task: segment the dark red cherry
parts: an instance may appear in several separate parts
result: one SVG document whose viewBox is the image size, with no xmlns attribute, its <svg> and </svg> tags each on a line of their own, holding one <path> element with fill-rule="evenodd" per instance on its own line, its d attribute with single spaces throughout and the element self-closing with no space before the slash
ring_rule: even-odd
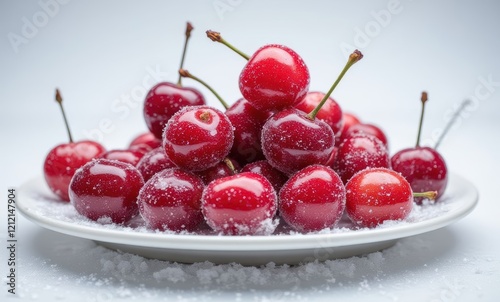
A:
<svg viewBox="0 0 500 302">
<path fill-rule="evenodd" d="M 45 159 L 43 169 L 45 179 L 50 189 L 60 198 L 65 201 L 69 201 L 68 189 L 72 178 L 76 171 L 78 169 L 88 162 L 106 152 L 105 148 L 100 144 L 94 141 L 84 141 L 61 144 L 51 149 Z"/>
<path fill-rule="evenodd" d="M 254 107 L 260 110 L 277 110 L 292 106 L 301 101 L 305 96 L 309 88 L 310 78 L 308 69 L 301 57 L 294 50 L 282 45 L 272 44 L 263 46 L 252 55 L 240 74 L 239 81 L 240 90 L 244 98 L 248 100 Z"/>
<path fill-rule="evenodd" d="M 127 163 L 101 158 L 89 162 L 76 172 L 70 183 L 69 192 L 70 199 L 78 213 L 92 220 L 107 222 L 122 223 L 126 222 L 138 214 L 137 198 L 139 191 L 144 184 L 143 178 L 135 167 Z"/>
<path fill-rule="evenodd" d="M 322 120 L 328 124 L 332 129 L 336 136 L 340 136 L 343 125 L 343 114 L 341 109 L 337 102 L 333 98 L 329 97 L 325 104 L 321 108 L 316 116 L 318 119 Z M 293 107 L 308 113 L 312 111 L 321 101 L 325 95 L 324 93 L 320 92 L 309 92 L 303 100 Z"/>
<path fill-rule="evenodd" d="M 388 146 L 388 141 L 387 137 L 380 127 L 376 126 L 377 125 L 363 123 L 359 123 L 349 127 L 349 131 L 348 129 L 346 137 L 353 134 L 358 133 L 364 133 L 372 135 L 376 137 L 381 141 L 387 146 Z"/>
<path fill-rule="evenodd" d="M 191 171 L 200 171 L 205 170 L 216 165 L 220 162 L 228 155 L 233 143 L 234 136 L 233 131 L 233 126 L 229 120 L 222 112 L 215 108 L 207 106 L 190 106 L 184 108 L 173 116 L 169 121 L 165 129 L 163 137 L 163 146 L 168 157 L 171 161 L 179 167 Z"/>
<path fill-rule="evenodd" d="M 290 178 L 283 186 L 279 194 L 279 211 L 282 218 L 297 231 L 304 232 L 316 231 L 334 227 L 341 217 L 345 207 L 346 194 L 344 186 L 341 179 L 331 168 L 320 165 L 311 165 L 299 171 Z"/>
<path fill-rule="evenodd" d="M 390 157 L 386 145 L 382 143 L 379 139 L 372 135 L 361 133 L 358 133 L 351 135 L 342 142 L 337 152 L 334 164 L 334 169 L 339 175 L 344 183 L 345 183 L 356 173 L 367 168 L 375 168 L 377 167 L 390 168 Z"/>
<path fill-rule="evenodd" d="M 412 189 L 404 177 L 397 172 L 384 168 L 370 168 L 359 172 L 350 179 L 346 185 L 346 213 L 353 222 L 362 227 L 374 227 L 388 220 L 404 220 L 411 213 L 413 202 Z"/>
<path fill-rule="evenodd" d="M 344 123 L 341 132 L 341 134 L 336 136 L 336 145 L 338 146 L 347 136 L 347 134 L 350 128 L 354 125 L 361 123 L 360 119 L 355 115 L 351 113 L 349 113 L 343 112 L 342 118 Z"/>
<path fill-rule="evenodd" d="M 165 169 L 172 168 L 176 167 L 174 163 L 168 158 L 163 147 L 159 147 L 152 150 L 145 154 L 141 159 L 136 166 L 139 171 L 143 177 L 146 182 L 155 174 Z"/>
<path fill-rule="evenodd" d="M 436 201 L 444 194 L 447 185 L 448 179 L 447 167 L 444 159 L 436 150 L 429 147 L 417 147 L 415 148 L 407 148 L 396 153 L 391 159 L 392 169 L 402 174 L 410 184 L 414 192 L 438 191 Z M 415 198 L 416 201 L 420 202 L 422 198 Z"/>
<path fill-rule="evenodd" d="M 277 200 L 276 193 L 270 182 L 263 176 L 259 174 L 250 172 L 245 172 L 235 175 L 217 179 L 211 182 L 204 190 L 202 198 L 202 212 L 208 225 L 217 232 L 233 235 L 244 235 L 269 234 L 273 232 L 276 226 L 274 225 L 272 220 L 275 215 L 277 207 Z"/>
<path fill-rule="evenodd" d="M 131 165 L 136 166 L 137 164 L 144 155 L 144 152 L 136 150 L 120 150 L 116 149 L 114 150 L 110 150 L 98 157 L 103 158 L 104 158 L 112 160 L 116 160 L 131 164 Z"/>
<path fill-rule="evenodd" d="M 330 126 L 321 120 L 310 118 L 307 113 L 294 108 L 289 108 L 273 115 L 265 124 L 262 130 L 262 148 L 265 156 L 269 163 L 275 168 L 286 174 L 290 175 L 310 165 L 317 164 L 326 164 L 333 151 L 335 140 L 334 134 Z"/>
<path fill-rule="evenodd" d="M 285 174 L 271 166 L 267 160 L 261 160 L 255 162 L 249 163 L 242 168 L 240 172 L 253 172 L 262 175 L 268 179 L 273 186 L 277 193 L 288 179 L 289 178 Z"/>
<path fill-rule="evenodd" d="M 161 146 L 161 140 L 157 138 L 156 137 L 152 132 L 146 132 L 144 133 L 139 135 L 133 139 L 129 145 L 129 149 L 135 146 L 141 146 L 145 145 L 150 147 L 150 150 L 157 148 Z"/>
<path fill-rule="evenodd" d="M 189 172 L 184 171 L 177 168 L 161 170 L 151 178 L 143 187 L 140 191 L 138 198 L 138 204 L 140 213 L 149 228 L 157 230 L 164 230 L 181 231 L 183 230 L 194 231 L 203 220 L 203 216 L 201 212 L 201 196 L 204 188 L 203 183 L 200 178 Z"/>
<path fill-rule="evenodd" d="M 239 171 L 240 167 L 238 163 L 234 160 L 228 157 L 213 167 L 202 171 L 195 172 L 196 175 L 200 177 L 205 185 L 216 179 L 233 175 Z"/>
<path fill-rule="evenodd" d="M 201 93 L 194 88 L 180 87 L 176 84 L 167 82 L 163 82 L 154 86 L 147 94 L 144 104 L 144 118 L 149 129 L 159 140 L 162 136 L 163 130 L 169 119 L 182 108 L 188 106 L 201 105 L 205 105 L 205 100 Z"/>
<path fill-rule="evenodd" d="M 234 142 L 230 154 L 230 156 L 242 164 L 262 160 L 265 158 L 262 151 L 261 144 L 261 131 L 264 124 L 271 115 L 270 111 L 258 110 L 245 99 L 240 99 L 227 109 L 225 113 L 231 122 L 234 128 Z"/>
</svg>

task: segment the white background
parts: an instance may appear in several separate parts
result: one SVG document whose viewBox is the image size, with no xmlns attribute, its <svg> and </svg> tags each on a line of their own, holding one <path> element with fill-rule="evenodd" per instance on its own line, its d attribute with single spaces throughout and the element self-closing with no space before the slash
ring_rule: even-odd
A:
<svg viewBox="0 0 500 302">
<path fill-rule="evenodd" d="M 226 39 L 248 54 L 267 43 L 285 44 L 298 52 L 308 65 L 311 75 L 311 90 L 327 90 L 346 61 L 345 48 L 358 47 L 366 57 L 351 69 L 333 95 L 345 111 L 354 112 L 364 121 L 380 125 L 389 136 L 391 153 L 414 144 L 420 107 L 419 98 L 422 90 L 428 91 L 429 97 L 423 132 L 423 142 L 431 144 L 454 110 L 466 97 L 473 100 L 439 149 L 447 161 L 450 170 L 471 180 L 480 191 L 480 202 L 474 212 L 461 221 L 442 230 L 403 240 L 395 250 L 384 252 L 386 261 L 374 271 L 366 269 L 331 284 L 320 278 L 300 284 L 295 295 L 283 296 L 284 285 L 273 288 L 249 286 L 243 288 L 220 284 L 207 288 L 198 285 L 134 281 L 106 275 L 92 254 L 94 243 L 44 230 L 18 216 L 19 296 L 25 299 L 51 300 L 55 298 L 88 301 L 108 300 L 120 295 L 124 299 L 143 299 L 150 293 L 150 300 L 250 301 L 271 300 L 329 300 L 337 296 L 343 300 L 402 301 L 493 301 L 500 296 L 500 258 L 498 190 L 500 162 L 500 5 L 498 1 L 307 1 L 248 1 L 243 0 L 187 1 L 67 1 L 0 1 L 0 75 L 1 187 L 7 200 L 7 187 L 18 187 L 27 180 L 40 175 L 44 156 L 54 146 L 67 140 L 57 104 L 53 100 L 55 86 L 61 89 L 74 137 L 81 140 L 91 133 L 93 138 L 101 138 L 107 149 L 124 148 L 134 136 L 147 130 L 141 114 L 144 93 L 158 80 L 176 81 L 186 20 L 194 25 L 185 68 L 210 83 L 229 103 L 239 98 L 238 75 L 245 62 L 223 46 L 206 39 L 204 31 L 208 29 L 220 31 Z M 206 89 L 187 79 L 184 84 L 200 88 L 211 103 L 219 106 Z M 2 276 L 7 272 L 5 248 L 1 250 Z M 1 222 L 6 225 L 6 208 L 1 206 Z M 6 242 L 6 227 L 1 226 L 1 241 Z M 43 3 L 52 3 L 47 14 Z M 96 280 L 112 280 L 98 286 Z M 151 78 L 151 70 L 156 70 L 156 80 Z M 2 281 L 2 295 L 8 289 Z"/>
</svg>

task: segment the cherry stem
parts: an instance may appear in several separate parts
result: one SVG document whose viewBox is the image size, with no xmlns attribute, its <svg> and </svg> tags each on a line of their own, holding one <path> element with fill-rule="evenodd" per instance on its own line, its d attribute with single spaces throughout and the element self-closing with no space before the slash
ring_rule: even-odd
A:
<svg viewBox="0 0 500 302">
<path fill-rule="evenodd" d="M 62 104 L 63 100 L 59 90 L 56 87 L 56 91 L 55 98 L 56 102 L 59 103 L 65 124 L 68 134 L 70 143 L 73 143 L 73 140 L 69 126 L 68 120 L 67 120 L 64 108 Z"/>
<path fill-rule="evenodd" d="M 358 50 L 356 49 L 349 57 L 349 58 L 345 66 L 333 84 L 330 89 L 325 95 L 318 105 L 307 115 L 311 119 L 315 119 L 316 116 L 322 107 L 326 102 L 330 96 L 333 91 L 341 80 L 345 74 L 350 68 L 350 67 L 363 58 L 363 54 Z"/>
<path fill-rule="evenodd" d="M 232 162 L 229 158 L 226 158 L 223 160 L 224 162 L 231 171 L 233 175 L 236 174 L 236 170 Z"/>
<path fill-rule="evenodd" d="M 244 59 L 249 60 L 249 56 L 239 50 L 222 38 L 222 37 L 219 32 L 216 32 L 211 30 L 207 30 L 206 32 L 208 39 L 209 37 L 212 41 L 221 43 L 223 44 L 238 54 L 244 58 Z"/>
<path fill-rule="evenodd" d="M 180 69 L 182 69 L 184 64 L 185 57 L 187 49 L 188 42 L 191 35 L 191 32 L 194 28 L 190 22 L 187 22 L 186 26 L 185 37 L 185 41 L 180 65 Z M 182 78 L 179 74 L 179 76 L 177 84 L 178 86 L 182 86 Z"/>
<path fill-rule="evenodd" d="M 426 101 L 427 103 L 428 97 L 427 92 L 423 91 L 425 92 L 422 92 L 421 97 L 422 108 L 421 113 L 419 125 L 417 137 L 416 147 L 418 148 L 420 145 L 421 132 L 423 123 L 424 114 L 425 106 Z"/>
<path fill-rule="evenodd" d="M 445 127 L 445 128 L 439 137 L 433 149 L 437 149 L 440 144 L 453 125 L 460 114 L 471 102 L 470 100 L 464 100 L 448 122 Z"/>
<path fill-rule="evenodd" d="M 438 192 L 436 191 L 428 191 L 426 192 L 415 192 L 413 193 L 413 197 L 422 198 L 426 198 L 430 200 L 435 200 L 437 196 Z"/>
<path fill-rule="evenodd" d="M 229 107 L 228 105 L 220 96 L 214 89 L 205 82 L 197 77 L 189 73 L 189 71 L 184 69 L 180 69 L 179 72 L 180 77 L 185 77 L 190 78 L 202 84 L 203 85 L 213 93 L 217 98 L 225 109 L 228 109 Z"/>
</svg>

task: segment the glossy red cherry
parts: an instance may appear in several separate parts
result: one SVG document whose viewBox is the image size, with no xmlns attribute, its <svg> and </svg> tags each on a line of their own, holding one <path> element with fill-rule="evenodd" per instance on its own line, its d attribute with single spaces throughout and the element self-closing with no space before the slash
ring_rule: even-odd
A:
<svg viewBox="0 0 500 302">
<path fill-rule="evenodd" d="M 146 132 L 144 133 L 139 135 L 132 140 L 129 145 L 129 149 L 135 146 L 141 146 L 145 145 L 151 148 L 149 149 L 151 150 L 157 148 L 161 146 L 161 140 L 157 138 L 156 137 L 152 132 Z"/>
<path fill-rule="evenodd" d="M 377 126 L 372 124 L 363 123 L 359 123 L 349 127 L 347 131 L 346 137 L 356 133 L 364 133 L 372 135 L 376 137 L 383 143 L 388 147 L 388 141 L 387 137 L 380 127 Z"/>
<path fill-rule="evenodd" d="M 335 140 L 335 136 L 329 125 L 322 121 L 317 119 L 312 119 L 304 112 L 294 108 L 290 108 L 279 112 L 272 116 L 265 124 L 262 130 L 262 146 L 263 152 L 268 161 L 273 167 L 286 174 L 290 175 L 307 166 L 314 164 L 326 164 L 333 151 Z"/>
<path fill-rule="evenodd" d="M 215 166 L 205 170 L 195 172 L 196 175 L 200 177 L 205 185 L 209 184 L 212 181 L 216 179 L 225 177 L 230 176 L 235 174 L 239 171 L 240 167 L 238 163 L 234 160 L 228 157 L 221 162 L 216 165 Z"/>
<path fill-rule="evenodd" d="M 310 78 L 308 69 L 301 57 L 294 50 L 282 45 L 273 44 L 263 46 L 252 55 L 240 74 L 239 83 L 240 90 L 244 98 L 248 100 L 255 108 L 262 110 L 279 110 L 296 104 L 304 98 L 309 88 Z"/>
<path fill-rule="evenodd" d="M 202 212 L 208 225 L 217 232 L 233 235 L 271 234 L 276 226 L 271 222 L 275 215 L 277 207 L 277 200 L 276 193 L 270 182 L 264 176 L 250 172 L 245 172 L 231 176 L 217 179 L 211 182 L 204 190 L 202 198 Z"/>
<path fill-rule="evenodd" d="M 343 114 L 341 109 L 337 102 L 333 98 L 329 97 L 325 104 L 321 108 L 316 116 L 318 119 L 322 120 L 328 124 L 332 129 L 336 137 L 340 135 L 343 128 Z M 325 95 L 324 93 L 320 92 L 309 92 L 303 100 L 294 107 L 305 112 L 311 112 L 321 101 Z"/>
<path fill-rule="evenodd" d="M 120 150 L 116 149 L 114 150 L 110 150 L 106 152 L 99 156 L 100 158 L 104 158 L 112 160 L 116 160 L 131 164 L 131 165 L 136 166 L 142 157 L 144 156 L 144 152 L 135 150 Z"/>
<path fill-rule="evenodd" d="M 428 99 L 427 93 L 423 91 L 421 99 L 422 108 L 417 139 L 416 147 L 402 150 L 396 153 L 391 159 L 392 168 L 403 175 L 410 184 L 414 192 L 438 191 L 436 201 L 444 194 L 448 180 L 448 173 L 446 164 L 444 158 L 433 148 L 420 146 L 420 138 L 423 121 L 425 105 Z M 419 204 L 423 199 L 421 198 L 414 198 Z"/>
<path fill-rule="evenodd" d="M 346 185 L 346 212 L 350 219 L 356 224 L 362 227 L 374 227 L 388 220 L 403 220 L 408 217 L 412 209 L 413 201 L 412 191 L 410 185 L 402 175 L 392 170 L 384 168 L 371 168 L 361 171 L 352 177 Z"/>
<path fill-rule="evenodd" d="M 104 147 L 97 142 L 87 140 L 76 142 L 73 141 L 64 109 L 62 104 L 63 100 L 61 95 L 58 89 L 56 89 L 55 101 L 59 104 L 64 120 L 69 139 L 69 143 L 60 144 L 49 151 L 44 161 L 43 170 L 45 180 L 51 191 L 64 201 L 69 201 L 69 197 L 68 190 L 70 182 L 77 169 L 81 167 L 91 160 L 98 157 L 106 151 Z"/>
<path fill-rule="evenodd" d="M 163 147 L 159 147 L 152 150 L 144 155 L 141 159 L 136 166 L 139 171 L 143 177 L 144 181 L 148 181 L 153 175 L 163 170 L 176 167 L 175 165 L 166 155 Z"/>
<path fill-rule="evenodd" d="M 346 137 L 349 129 L 354 125 L 361 123 L 360 119 L 355 115 L 351 113 L 349 113 L 343 112 L 342 118 L 344 123 L 341 132 L 341 134 L 336 136 L 336 145 L 338 146 Z"/>
<path fill-rule="evenodd" d="M 161 82 L 151 88 L 145 98 L 143 112 L 146 123 L 149 129 L 157 139 L 162 139 L 163 129 L 168 121 L 177 111 L 186 106 L 204 105 L 206 103 L 202 94 L 194 88 L 182 87 L 181 80 L 180 75 L 176 84 L 168 82 Z M 188 21 L 185 35 L 186 37 L 181 62 L 180 68 L 182 68 L 184 61 L 187 48 L 187 44 L 190 37 L 190 34 L 193 28 L 192 26 Z"/>
<path fill-rule="evenodd" d="M 344 186 L 341 179 L 331 168 L 320 165 L 312 165 L 301 170 L 292 176 L 284 185 L 279 193 L 279 211 L 282 218 L 297 231 L 304 232 L 316 231 L 334 227 L 341 217 L 345 207 L 346 194 Z"/>
<path fill-rule="evenodd" d="M 78 213 L 92 220 L 104 222 L 123 223 L 128 221 L 138 214 L 137 198 L 139 191 L 144 184 L 143 178 L 135 167 L 127 163 L 114 160 L 102 159 L 96 159 L 86 164 L 76 172 L 70 183 L 69 190 L 70 199 Z"/>
<path fill-rule="evenodd" d="M 169 159 L 179 167 L 191 171 L 200 171 L 205 170 L 216 165 L 220 162 L 228 155 L 233 143 L 234 136 L 233 131 L 233 126 L 229 120 L 222 112 L 215 108 L 207 106 L 189 106 L 176 113 L 169 121 L 165 129 L 163 139 L 163 146 Z"/>
<path fill-rule="evenodd" d="M 181 231 L 183 230 L 194 231 L 203 220 L 203 216 L 201 212 L 201 197 L 204 186 L 200 178 L 189 172 L 184 171 L 177 168 L 163 170 L 154 175 L 144 186 L 140 191 L 138 198 L 138 204 L 140 213 L 149 228 L 157 230 L 164 230 Z"/>
<path fill-rule="evenodd" d="M 256 162 L 249 163 L 242 168 L 240 172 L 253 172 L 262 175 L 268 179 L 273 186 L 277 193 L 288 179 L 289 178 L 285 174 L 271 166 L 267 160 L 254 161 Z"/>
<path fill-rule="evenodd" d="M 334 169 L 339 175 L 344 183 L 345 183 L 356 173 L 367 168 L 375 168 L 377 167 L 390 168 L 390 158 L 387 148 L 379 139 L 374 136 L 363 133 L 357 133 L 350 136 L 342 142 L 338 149 L 333 167 Z"/>
</svg>

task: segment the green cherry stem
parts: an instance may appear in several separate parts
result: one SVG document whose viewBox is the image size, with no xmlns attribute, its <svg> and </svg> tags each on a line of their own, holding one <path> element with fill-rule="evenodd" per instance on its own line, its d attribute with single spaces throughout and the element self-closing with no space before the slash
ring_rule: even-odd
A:
<svg viewBox="0 0 500 302">
<path fill-rule="evenodd" d="M 221 34 L 218 32 L 213 31 L 211 30 L 207 30 L 206 32 L 208 39 L 209 37 L 212 41 L 221 43 L 223 44 L 244 58 L 244 59 L 249 60 L 249 56 L 239 50 L 222 38 Z"/>
<path fill-rule="evenodd" d="M 189 71 L 184 69 L 180 69 L 179 71 L 179 75 L 182 77 L 185 77 L 190 78 L 200 83 L 212 92 L 217 98 L 225 109 L 228 109 L 229 107 L 228 105 L 212 87 L 207 84 L 207 83 L 195 76 L 190 73 L 189 72 Z"/>
<path fill-rule="evenodd" d="M 461 113 L 471 102 L 470 100 L 464 100 L 448 122 L 445 127 L 445 128 L 439 137 L 433 149 L 437 149 L 446 135 L 448 133 L 452 126 L 460 115 Z"/>
<path fill-rule="evenodd" d="M 427 103 L 428 97 L 427 92 L 423 91 L 425 92 L 422 92 L 421 97 L 422 108 L 421 113 L 419 124 L 418 132 L 417 137 L 416 147 L 418 148 L 420 145 L 421 132 L 423 123 L 424 114 L 425 106 L 426 101 Z"/>
<path fill-rule="evenodd" d="M 223 161 L 224 161 L 224 162 L 231 171 L 233 175 L 236 174 L 236 169 L 235 167 L 229 158 L 226 157 Z"/>
<path fill-rule="evenodd" d="M 320 110 L 322 106 L 323 106 L 339 83 L 345 74 L 350 68 L 350 67 L 363 58 L 363 54 L 358 50 L 356 49 L 349 57 L 348 61 L 336 80 L 333 84 L 330 89 L 325 95 L 321 101 L 307 116 L 311 119 L 315 119 L 316 116 Z"/>
<path fill-rule="evenodd" d="M 180 65 L 180 69 L 182 69 L 184 64 L 185 58 L 186 53 L 187 49 L 188 42 L 191 35 L 191 32 L 194 28 L 190 22 L 187 22 L 186 26 L 185 37 L 185 41 Z M 179 76 L 177 84 L 178 86 L 182 86 L 182 78 L 179 74 Z"/>
<path fill-rule="evenodd" d="M 437 196 L 438 192 L 436 191 L 428 191 L 426 192 L 415 192 L 413 193 L 413 197 L 422 198 L 426 198 L 430 200 L 435 200 Z"/>
<path fill-rule="evenodd" d="M 67 120 L 64 108 L 62 104 L 63 100 L 61 95 L 59 89 L 56 88 L 55 100 L 59 105 L 60 106 L 63 117 L 67 131 L 70 143 L 73 143 L 73 140 L 69 126 L 68 120 Z"/>
</svg>

